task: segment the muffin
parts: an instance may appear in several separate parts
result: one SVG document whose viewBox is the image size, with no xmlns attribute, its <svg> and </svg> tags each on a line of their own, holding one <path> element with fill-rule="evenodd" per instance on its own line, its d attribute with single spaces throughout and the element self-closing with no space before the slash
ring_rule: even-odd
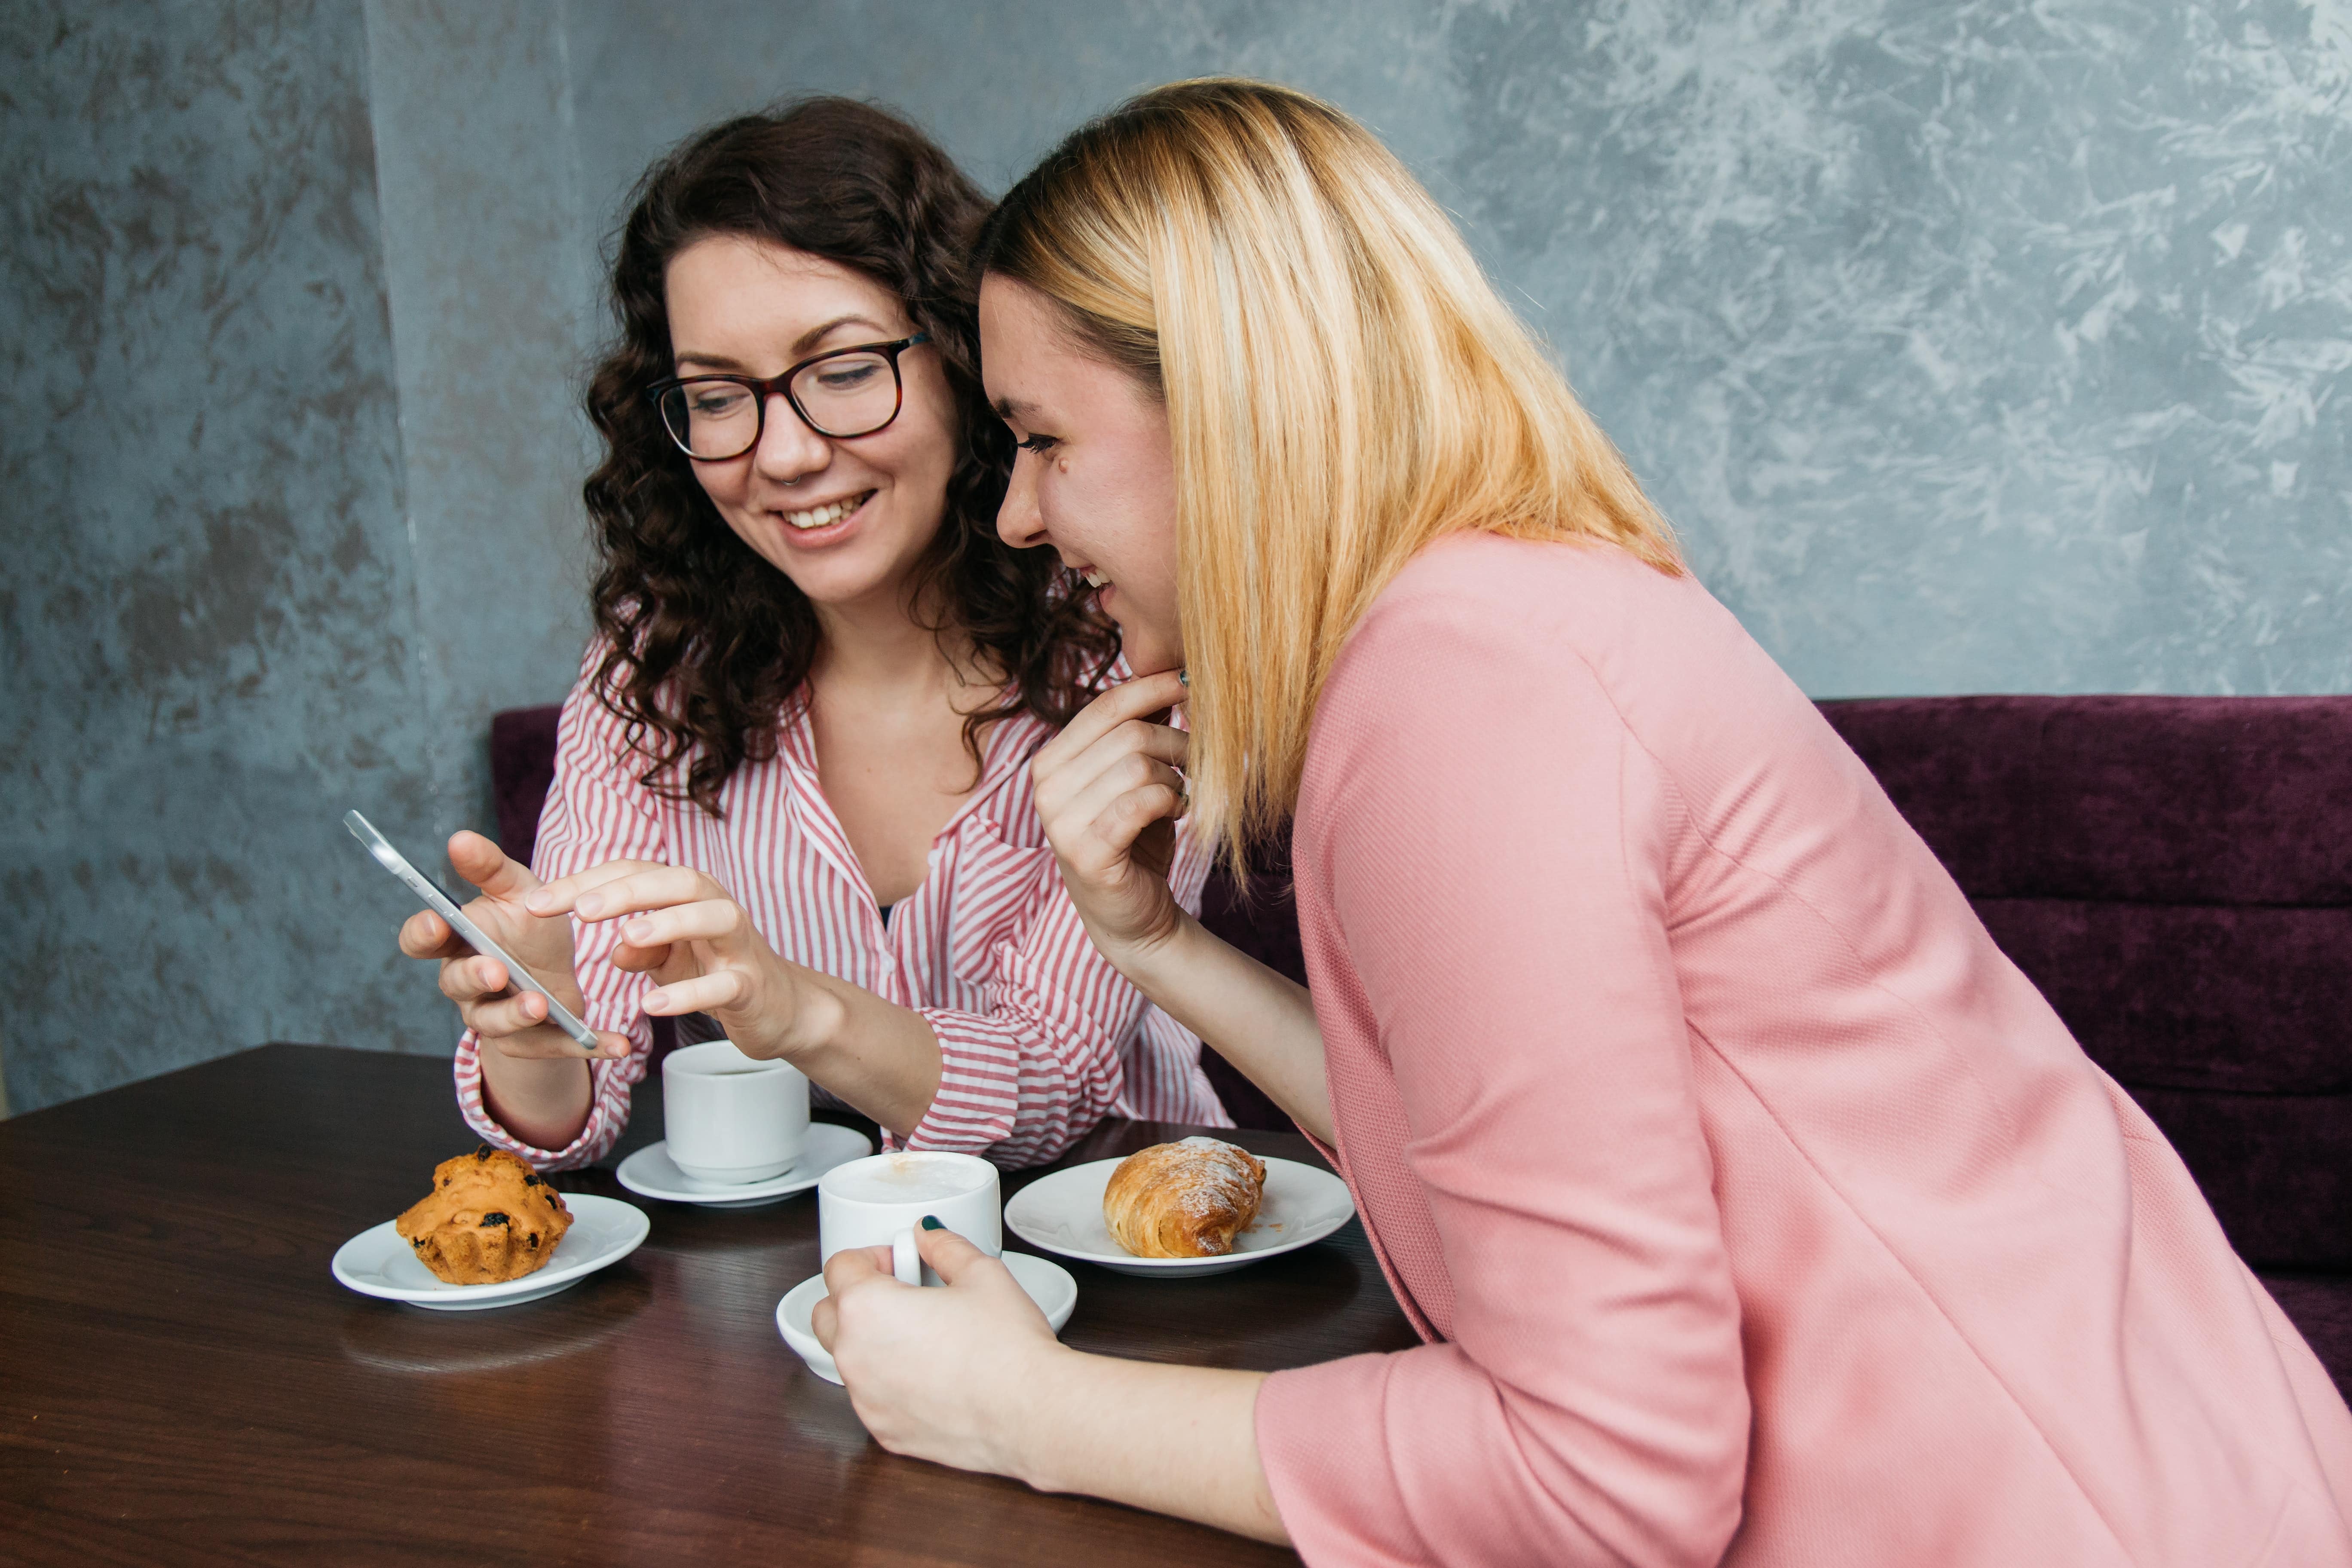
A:
<svg viewBox="0 0 2352 1568">
<path fill-rule="evenodd" d="M 485 1147 L 441 1163 L 434 1172 L 433 1191 L 399 1217 L 394 1227 L 425 1266 L 444 1282 L 460 1286 L 501 1283 L 527 1277 L 546 1264 L 573 1220 L 560 1194 L 526 1162 L 513 1153 Z"/>
</svg>

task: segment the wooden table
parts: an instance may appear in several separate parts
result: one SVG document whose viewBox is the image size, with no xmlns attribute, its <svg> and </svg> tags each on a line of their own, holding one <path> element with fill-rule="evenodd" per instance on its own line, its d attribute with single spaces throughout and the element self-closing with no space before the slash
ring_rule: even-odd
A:
<svg viewBox="0 0 2352 1568">
<path fill-rule="evenodd" d="M 554 1298 L 500 1311 L 447 1314 L 365 1299 L 335 1284 L 328 1262 L 341 1242 L 423 1196 L 433 1163 L 475 1142 L 455 1111 L 446 1061 L 278 1044 L 0 1123 L 0 1562 L 146 1563 L 398 1562 L 1210 1564 L 1297 1561 L 1291 1554 L 1171 1520 L 889 1456 L 868 1439 L 842 1391 L 810 1375 L 775 1332 L 774 1305 L 819 1263 L 813 1194 L 764 1209 L 728 1212 L 650 1202 L 652 1237 L 633 1257 Z M 1081 1297 L 1063 1340 L 1084 1350 L 1146 1359 L 1269 1370 L 1414 1342 L 1355 1223 L 1327 1242 L 1228 1276 L 1185 1281 L 1140 1280 L 1072 1263 Z M 623 1197 L 610 1165 L 660 1133 L 657 1074 L 614 1158 L 558 1185 Z M 1078 1163 L 1181 1134 L 1165 1124 L 1108 1122 L 1067 1158 Z M 1315 1160 L 1296 1134 L 1226 1134 L 1257 1152 Z"/>
</svg>

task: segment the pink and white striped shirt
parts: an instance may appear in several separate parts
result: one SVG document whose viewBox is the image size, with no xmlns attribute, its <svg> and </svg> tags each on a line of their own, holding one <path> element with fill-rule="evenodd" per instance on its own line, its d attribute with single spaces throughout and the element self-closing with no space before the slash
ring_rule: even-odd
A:
<svg viewBox="0 0 2352 1568">
<path fill-rule="evenodd" d="M 726 887 L 777 954 L 921 1013 L 943 1052 L 940 1089 L 905 1146 L 976 1152 L 1011 1169 L 1050 1161 L 1108 1114 L 1216 1126 L 1232 1124 L 1199 1065 L 1200 1042 L 1136 993 L 1092 946 L 1068 898 L 1036 812 L 1027 764 L 1052 728 L 1024 713 L 990 726 L 979 785 L 932 841 L 926 880 L 885 918 L 818 779 L 813 733 L 803 705 L 782 726 L 774 760 L 742 764 L 720 789 L 720 818 L 639 784 L 643 763 L 591 688 L 598 645 L 561 711 L 554 782 L 542 812 L 532 869 L 547 880 L 622 858 L 697 868 Z M 484 1109 L 478 1037 L 467 1030 L 454 1061 L 460 1110 L 480 1137 L 547 1170 L 588 1165 L 609 1151 L 627 1122 L 631 1089 L 646 1073 L 652 1036 L 640 1001 L 653 982 L 611 964 L 618 922 L 575 922 L 575 967 L 592 1026 L 627 1034 L 635 1047 L 629 1058 L 592 1063 L 593 1104 L 582 1132 L 558 1151 L 528 1146 L 498 1124 Z M 1182 832 L 1171 880 L 1183 908 L 1197 914 L 1209 858 Z"/>
</svg>

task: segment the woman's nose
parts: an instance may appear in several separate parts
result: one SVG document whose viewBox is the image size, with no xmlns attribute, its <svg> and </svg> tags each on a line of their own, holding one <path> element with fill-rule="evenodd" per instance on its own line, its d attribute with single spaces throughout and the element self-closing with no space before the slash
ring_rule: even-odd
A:
<svg viewBox="0 0 2352 1568">
<path fill-rule="evenodd" d="M 761 435 L 753 459 L 761 476 L 782 484 L 792 484 L 827 467 L 832 455 L 830 443 L 807 426 L 782 393 L 776 393 L 768 399 Z"/>
<path fill-rule="evenodd" d="M 997 518 L 997 531 L 1003 542 L 1012 548 L 1030 548 L 1044 542 L 1045 528 L 1030 463 L 1016 461 Z"/>
</svg>

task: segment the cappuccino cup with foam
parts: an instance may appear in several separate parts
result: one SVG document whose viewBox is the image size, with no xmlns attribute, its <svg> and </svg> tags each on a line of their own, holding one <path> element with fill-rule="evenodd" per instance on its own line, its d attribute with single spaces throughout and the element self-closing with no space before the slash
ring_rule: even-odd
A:
<svg viewBox="0 0 2352 1568">
<path fill-rule="evenodd" d="M 849 1162 L 826 1172 L 818 1182 L 820 1244 L 823 1260 L 847 1247 L 891 1246 L 895 1274 L 904 1284 L 942 1284 L 935 1271 L 921 1264 L 914 1247 L 914 1229 L 929 1215 L 993 1258 L 1002 1254 L 1002 1208 L 996 1167 L 975 1156 L 946 1152 L 898 1151 Z"/>
</svg>

